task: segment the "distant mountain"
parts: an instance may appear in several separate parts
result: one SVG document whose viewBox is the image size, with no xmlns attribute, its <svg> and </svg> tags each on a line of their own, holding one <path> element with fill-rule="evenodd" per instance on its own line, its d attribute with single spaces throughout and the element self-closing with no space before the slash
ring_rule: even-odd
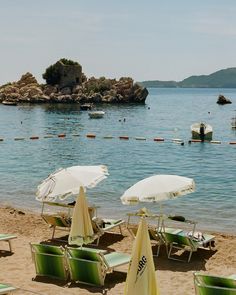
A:
<svg viewBox="0 0 236 295">
<path fill-rule="evenodd" d="M 232 68 L 231 68 L 220 70 L 209 75 L 191 76 L 183 80 L 178 82 L 174 81 L 160 81 L 158 80 L 148 81 L 138 82 L 142 85 L 149 88 L 154 87 L 160 88 L 161 87 L 170 87 L 193 88 L 236 88 L 236 67 Z"/>
</svg>

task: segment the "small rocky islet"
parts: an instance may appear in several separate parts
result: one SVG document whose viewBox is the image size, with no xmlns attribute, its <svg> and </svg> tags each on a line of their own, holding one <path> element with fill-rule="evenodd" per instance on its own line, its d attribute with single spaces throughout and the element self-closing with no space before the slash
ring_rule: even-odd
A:
<svg viewBox="0 0 236 295">
<path fill-rule="evenodd" d="M 81 104 L 88 103 L 144 103 L 148 94 L 148 90 L 144 87 L 137 83 L 130 77 L 123 77 L 118 80 L 114 79 L 108 79 L 104 77 L 96 78 L 92 77 L 88 79 L 82 71 L 82 67 L 79 63 L 64 59 L 60 59 L 59 61 L 47 68 L 42 77 L 46 80 L 46 84 L 39 84 L 34 76 L 28 72 L 21 77 L 18 81 L 5 84 L 5 85 L 0 86 L 0 102 L 18 103 L 79 103 Z"/>
</svg>

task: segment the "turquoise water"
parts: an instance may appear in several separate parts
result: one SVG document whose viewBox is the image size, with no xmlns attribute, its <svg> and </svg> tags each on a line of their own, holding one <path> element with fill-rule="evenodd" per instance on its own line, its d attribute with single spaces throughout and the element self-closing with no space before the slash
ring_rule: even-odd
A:
<svg viewBox="0 0 236 295">
<path fill-rule="evenodd" d="M 125 206 L 121 204 L 120 197 L 125 190 L 137 181 L 154 174 L 176 174 L 193 178 L 196 183 L 196 192 L 180 198 L 163 203 L 163 211 L 167 213 L 183 215 L 189 219 L 197 220 L 200 228 L 236 233 L 236 146 L 228 145 L 229 141 L 236 141 L 236 132 L 230 127 L 230 120 L 236 108 L 236 89 L 149 89 L 149 94 L 145 105 L 123 105 L 117 106 L 103 105 L 98 108 L 107 111 L 103 119 L 89 119 L 87 112 L 80 112 L 78 107 L 74 105 L 40 105 L 8 106 L 0 105 L 0 122 L 1 126 L 0 137 L 5 139 L 0 144 L 1 155 L 0 160 L 0 203 L 38 210 L 42 207 L 35 199 L 36 186 L 50 173 L 59 168 L 74 165 L 92 165 L 103 164 L 108 165 L 110 176 L 95 188 L 88 191 L 88 197 L 89 201 L 101 207 L 99 213 L 111 217 L 125 217 L 127 213 L 145 205 L 158 213 L 160 204 L 142 204 L 138 206 Z M 191 123 L 204 121 L 213 126 L 213 140 L 221 140 L 223 144 L 197 143 L 187 144 L 191 136 L 190 127 Z M 220 106 L 216 104 L 217 98 L 220 93 L 231 99 L 232 105 Z M 184 146 L 170 142 L 172 138 L 182 138 L 185 142 Z M 96 139 L 89 139 L 85 136 L 89 133 L 96 133 Z M 156 137 L 162 137 L 166 140 L 162 143 L 152 141 Z M 129 135 L 130 140 L 119 140 L 119 136 Z M 25 137 L 25 141 L 15 141 L 14 137 Z M 39 140 L 30 140 L 29 136 L 40 136 Z M 66 133 L 66 138 L 60 138 L 56 136 L 61 133 Z M 54 138 L 42 138 L 47 134 L 54 134 Z M 146 137 L 146 141 L 135 140 L 136 137 Z M 103 139 L 108 135 L 113 135 L 114 139 Z M 76 134 L 81 136 L 72 136 Z"/>
</svg>

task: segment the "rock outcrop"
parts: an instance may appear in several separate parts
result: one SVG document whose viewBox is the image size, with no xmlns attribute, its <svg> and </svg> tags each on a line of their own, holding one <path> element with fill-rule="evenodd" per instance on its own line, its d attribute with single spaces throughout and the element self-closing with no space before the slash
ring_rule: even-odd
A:
<svg viewBox="0 0 236 295">
<path fill-rule="evenodd" d="M 25 73 L 18 82 L 9 83 L 0 87 L 0 102 L 7 101 L 21 103 L 46 103 L 50 102 L 55 103 L 126 103 L 144 103 L 148 94 L 147 89 L 134 82 L 132 78 L 123 77 L 118 80 L 114 79 L 107 79 L 104 77 L 97 79 L 93 77 L 87 79 L 83 73 L 83 81 L 71 87 L 66 86 L 62 88 L 58 85 L 40 85 L 31 73 Z"/>
<path fill-rule="evenodd" d="M 232 102 L 227 98 L 223 95 L 219 95 L 218 98 L 217 103 L 221 105 L 227 104 L 231 104 Z"/>
</svg>

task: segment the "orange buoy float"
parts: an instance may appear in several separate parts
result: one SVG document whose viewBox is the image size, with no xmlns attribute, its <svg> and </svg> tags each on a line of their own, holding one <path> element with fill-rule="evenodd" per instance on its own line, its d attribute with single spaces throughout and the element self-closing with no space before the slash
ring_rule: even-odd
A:
<svg viewBox="0 0 236 295">
<path fill-rule="evenodd" d="M 229 144 L 234 145 L 236 145 L 236 141 L 232 142 L 229 142 Z"/>
<path fill-rule="evenodd" d="M 94 134 L 87 134 L 87 136 L 86 134 L 87 138 L 96 138 L 96 135 Z"/>
<path fill-rule="evenodd" d="M 154 138 L 154 141 L 161 142 L 165 141 L 164 140 L 164 138 Z"/>
<path fill-rule="evenodd" d="M 119 139 L 124 140 L 129 140 L 129 137 L 127 136 L 120 136 Z"/>
<path fill-rule="evenodd" d="M 37 136 L 31 136 L 30 139 L 32 140 L 36 140 L 40 138 Z"/>
<path fill-rule="evenodd" d="M 58 137 L 61 138 L 67 137 L 66 136 L 66 134 L 58 134 Z"/>
</svg>

